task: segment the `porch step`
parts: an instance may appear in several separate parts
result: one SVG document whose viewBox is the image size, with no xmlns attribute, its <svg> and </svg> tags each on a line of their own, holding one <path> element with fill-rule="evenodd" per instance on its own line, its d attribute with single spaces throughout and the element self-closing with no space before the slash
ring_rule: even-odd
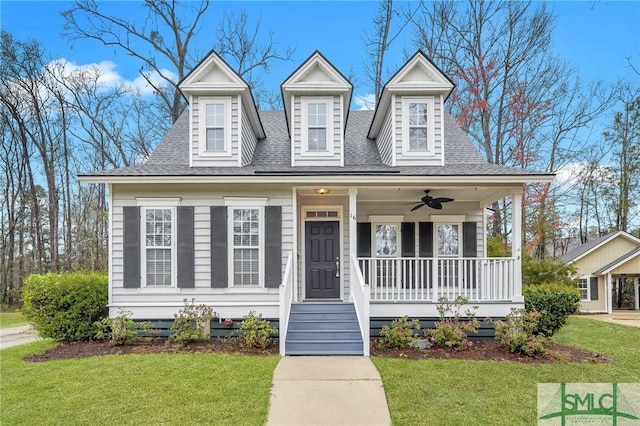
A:
<svg viewBox="0 0 640 426">
<path fill-rule="evenodd" d="M 349 303 L 337 303 L 305 302 L 292 305 L 290 315 L 288 330 L 286 338 L 286 355 L 363 355 L 363 343 L 355 310 L 354 305 Z"/>
</svg>

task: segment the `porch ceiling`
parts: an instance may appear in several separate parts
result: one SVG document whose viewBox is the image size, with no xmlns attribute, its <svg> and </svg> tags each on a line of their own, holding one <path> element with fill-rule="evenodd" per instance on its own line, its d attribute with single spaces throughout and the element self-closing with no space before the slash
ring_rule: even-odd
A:
<svg viewBox="0 0 640 426">
<path fill-rule="evenodd" d="M 505 197 L 509 196 L 522 187 L 474 186 L 448 186 L 427 185 L 411 187 L 374 186 L 358 187 L 358 202 L 378 202 L 383 203 L 387 202 L 394 203 L 402 202 L 406 203 L 417 202 L 423 197 L 426 189 L 430 190 L 429 195 L 436 197 L 447 197 L 452 198 L 457 202 L 477 202 L 481 206 L 486 206 Z"/>
</svg>

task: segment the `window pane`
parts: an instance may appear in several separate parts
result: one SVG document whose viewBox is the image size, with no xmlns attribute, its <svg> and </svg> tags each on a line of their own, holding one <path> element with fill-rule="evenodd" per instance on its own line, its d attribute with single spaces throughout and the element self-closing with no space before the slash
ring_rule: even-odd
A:
<svg viewBox="0 0 640 426">
<path fill-rule="evenodd" d="M 224 151 L 225 146 L 224 145 L 224 129 L 206 129 L 206 150 L 209 151 L 218 151 L 216 152 Z"/>
<path fill-rule="evenodd" d="M 171 213 L 171 209 L 148 209 L 146 213 L 146 222 L 145 226 L 146 234 L 146 238 L 145 238 L 147 246 L 158 247 L 171 247 L 171 242 L 172 230 Z"/>
<path fill-rule="evenodd" d="M 440 224 L 437 228 L 437 235 L 438 255 L 447 256 L 457 256 L 459 253 L 459 240 L 458 225 Z"/>
<path fill-rule="evenodd" d="M 308 151 L 327 151 L 326 134 L 326 129 L 322 128 L 309 128 L 308 131 Z"/>
<path fill-rule="evenodd" d="M 258 277 L 259 269 L 259 249 L 234 249 L 234 285 L 239 286 L 259 286 L 259 275 Z"/>
<path fill-rule="evenodd" d="M 224 104 L 206 104 L 206 127 L 224 127 Z"/>
<path fill-rule="evenodd" d="M 376 241 L 376 256 L 395 256 L 397 252 L 397 225 L 376 225 L 375 229 Z"/>
<path fill-rule="evenodd" d="M 308 104 L 308 122 L 309 126 L 326 126 L 326 104 L 322 103 L 316 104 Z"/>
<path fill-rule="evenodd" d="M 171 286 L 171 249 L 147 249 L 147 259 L 146 263 L 147 277 L 147 285 Z"/>
<path fill-rule="evenodd" d="M 427 125 L 427 113 L 428 109 L 427 107 L 427 103 L 409 103 L 409 125 Z"/>
<path fill-rule="evenodd" d="M 410 128 L 410 151 L 427 151 L 427 128 Z"/>
</svg>

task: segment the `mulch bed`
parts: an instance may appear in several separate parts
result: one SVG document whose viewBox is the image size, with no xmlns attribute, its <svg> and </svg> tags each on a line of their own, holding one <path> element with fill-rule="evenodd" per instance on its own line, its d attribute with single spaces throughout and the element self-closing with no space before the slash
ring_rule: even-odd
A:
<svg viewBox="0 0 640 426">
<path fill-rule="evenodd" d="M 517 353 L 513 353 L 500 347 L 496 340 L 481 340 L 473 342 L 473 346 L 466 350 L 457 350 L 449 348 L 433 347 L 421 350 L 413 348 L 395 349 L 388 349 L 382 350 L 377 348 L 372 343 L 371 350 L 371 355 L 413 359 L 453 359 L 495 361 L 505 361 L 523 363 L 566 363 L 570 362 L 585 363 L 609 363 L 609 359 L 601 355 L 574 347 L 555 344 L 550 345 L 547 355 L 532 357 Z"/>
<path fill-rule="evenodd" d="M 239 338 L 230 338 L 222 340 L 214 340 L 192 344 L 187 347 L 180 347 L 166 344 L 166 339 L 157 338 L 152 341 L 124 346 L 114 346 L 104 341 L 62 343 L 55 347 L 40 354 L 28 356 L 25 360 L 33 362 L 79 358 L 93 356 L 156 353 L 222 353 L 250 355 L 277 355 L 279 352 L 277 344 L 272 344 L 265 349 L 243 347 Z M 371 345 L 371 355 L 378 356 L 412 359 L 450 359 L 504 361 L 523 363 L 565 363 L 569 362 L 588 363 L 609 363 L 609 359 L 601 355 L 573 347 L 554 344 L 550 347 L 549 355 L 535 357 L 529 357 L 524 355 L 512 353 L 500 347 L 496 341 L 492 340 L 475 341 L 470 349 L 463 351 L 446 348 L 438 348 L 434 347 L 422 350 L 411 348 L 382 350 L 377 348 L 374 341 Z"/>
</svg>

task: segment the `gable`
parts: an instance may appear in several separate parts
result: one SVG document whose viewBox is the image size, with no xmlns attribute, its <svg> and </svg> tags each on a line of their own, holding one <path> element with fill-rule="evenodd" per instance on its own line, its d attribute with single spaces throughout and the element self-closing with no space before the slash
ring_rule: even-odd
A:
<svg viewBox="0 0 640 426">
<path fill-rule="evenodd" d="M 640 241 L 634 241 L 635 237 L 631 236 L 632 240 L 628 236 L 621 233 L 616 233 L 599 245 L 572 262 L 581 274 L 591 274 L 612 263 L 640 247 Z"/>
</svg>

